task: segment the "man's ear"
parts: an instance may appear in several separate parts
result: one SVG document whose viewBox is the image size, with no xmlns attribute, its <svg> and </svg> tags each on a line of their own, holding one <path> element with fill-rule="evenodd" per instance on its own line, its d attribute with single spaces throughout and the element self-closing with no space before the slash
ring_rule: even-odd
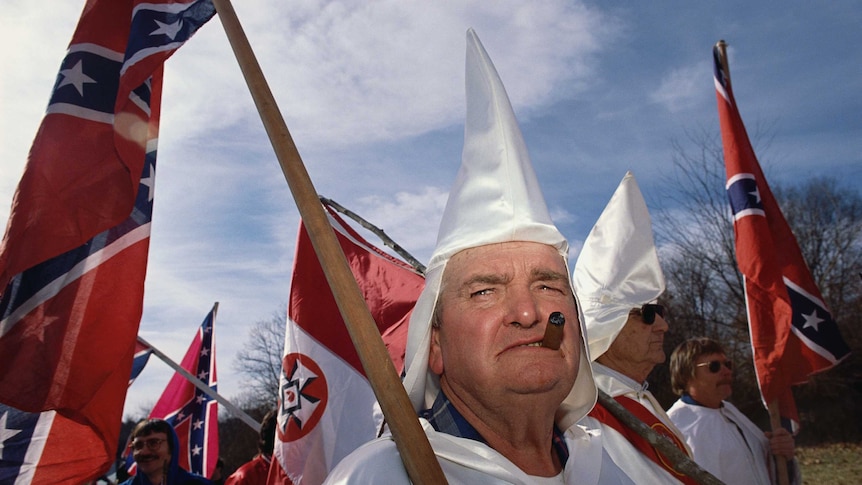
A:
<svg viewBox="0 0 862 485">
<path fill-rule="evenodd" d="M 434 374 L 442 375 L 443 371 L 443 355 L 440 343 L 440 331 L 439 327 L 432 327 L 431 332 L 431 336 L 429 358 L 429 367 Z"/>
</svg>

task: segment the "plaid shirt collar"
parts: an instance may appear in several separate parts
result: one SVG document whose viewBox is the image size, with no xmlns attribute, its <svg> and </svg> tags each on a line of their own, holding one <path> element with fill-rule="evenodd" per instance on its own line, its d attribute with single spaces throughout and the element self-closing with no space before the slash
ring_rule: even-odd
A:
<svg viewBox="0 0 862 485">
<path fill-rule="evenodd" d="M 483 437 L 478 432 L 461 414 L 441 390 L 438 394 L 431 408 L 421 411 L 418 415 L 427 420 L 436 431 L 481 442 L 487 444 Z M 569 456 L 569 451 L 564 438 L 564 433 L 554 424 L 552 445 L 559 458 L 561 463 L 565 464 Z"/>
</svg>

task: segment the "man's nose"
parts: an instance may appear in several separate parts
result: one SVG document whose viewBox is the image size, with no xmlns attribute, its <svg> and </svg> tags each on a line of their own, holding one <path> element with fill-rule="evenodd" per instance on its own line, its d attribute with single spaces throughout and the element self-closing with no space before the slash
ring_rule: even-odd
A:
<svg viewBox="0 0 862 485">
<path fill-rule="evenodd" d="M 667 332 L 669 329 L 669 325 L 667 321 L 661 315 L 656 315 L 655 320 L 653 326 L 653 330 L 656 331 Z"/>
<path fill-rule="evenodd" d="M 509 307 L 509 318 L 511 324 L 519 327 L 528 328 L 532 327 L 539 323 L 540 319 L 540 313 L 537 300 L 531 292 L 527 289 L 515 289 L 508 292 L 506 296 L 507 304 Z"/>
</svg>

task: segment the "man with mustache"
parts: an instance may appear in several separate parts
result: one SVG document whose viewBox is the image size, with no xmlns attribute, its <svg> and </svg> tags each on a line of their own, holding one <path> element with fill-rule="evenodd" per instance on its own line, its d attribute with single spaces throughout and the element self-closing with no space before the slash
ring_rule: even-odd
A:
<svg viewBox="0 0 862 485">
<path fill-rule="evenodd" d="M 132 432 L 131 446 L 133 450 L 133 456 L 137 466 L 136 475 L 125 481 L 120 485 L 212 485 L 211 481 L 199 475 L 188 472 L 179 466 L 179 442 L 175 431 L 169 423 L 160 419 L 149 419 L 139 422 Z"/>
<path fill-rule="evenodd" d="M 733 379 L 732 364 L 719 342 L 706 338 L 694 338 L 680 344 L 671 355 L 670 366 L 672 387 L 675 393 L 681 396 L 668 411 L 668 415 L 683 433 L 697 463 L 725 483 L 744 485 L 768 485 L 777 482 L 775 478 L 775 465 L 771 455 L 783 456 L 790 460 L 794 457 L 794 441 L 792 435 L 784 429 L 765 433 L 732 404 L 726 400 L 731 396 Z M 795 462 L 791 462 L 795 471 L 790 474 L 793 483 L 802 483 Z"/>
</svg>

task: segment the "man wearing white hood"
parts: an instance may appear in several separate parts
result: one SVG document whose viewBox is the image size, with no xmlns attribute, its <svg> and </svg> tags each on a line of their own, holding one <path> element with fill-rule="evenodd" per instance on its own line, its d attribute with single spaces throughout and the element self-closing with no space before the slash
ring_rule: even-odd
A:
<svg viewBox="0 0 862 485">
<path fill-rule="evenodd" d="M 406 353 L 406 374 L 403 383 L 449 483 L 535 483 L 622 484 L 665 483 L 648 462 L 635 452 L 623 463 L 614 462 L 602 445 L 602 433 L 576 425 L 595 403 L 596 393 L 567 262 L 568 242 L 552 223 L 504 87 L 484 49 L 472 29 L 467 32 L 467 113 L 462 164 L 444 212 L 436 247 L 426 272 L 426 285 L 411 316 Z M 327 483 L 409 483 L 392 437 L 386 436 L 364 445 L 340 462 L 327 479 Z M 551 313 L 560 312 L 566 321 L 558 350 L 542 344 Z"/>
<path fill-rule="evenodd" d="M 666 436 L 682 451 L 691 456 L 683 436 L 648 389 L 646 379 L 655 366 L 666 360 L 662 339 L 669 326 L 663 317 L 663 307 L 655 303 L 665 289 L 665 281 L 660 267 L 647 206 L 632 173 L 627 172 L 587 238 L 577 260 L 573 276 L 575 288 L 582 306 L 596 386 L 657 432 Z M 601 422 L 607 440 L 621 435 L 676 479 L 688 483 L 696 483 L 690 478 L 674 470 L 670 461 L 598 403 L 589 415 Z"/>
</svg>

